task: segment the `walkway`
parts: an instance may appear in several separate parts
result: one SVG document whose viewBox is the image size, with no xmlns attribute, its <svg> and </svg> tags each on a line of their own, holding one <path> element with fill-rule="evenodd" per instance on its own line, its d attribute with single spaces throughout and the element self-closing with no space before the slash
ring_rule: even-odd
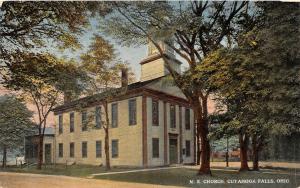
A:
<svg viewBox="0 0 300 188">
<path fill-rule="evenodd" d="M 136 170 L 132 170 L 117 172 L 108 172 L 102 173 L 92 174 L 91 179 L 94 176 L 111 175 L 114 174 L 121 174 L 128 173 L 141 172 L 154 171 L 161 170 L 165 170 L 177 168 L 182 168 L 182 166 L 175 166 L 173 167 L 166 167 L 156 168 L 140 169 Z"/>
</svg>

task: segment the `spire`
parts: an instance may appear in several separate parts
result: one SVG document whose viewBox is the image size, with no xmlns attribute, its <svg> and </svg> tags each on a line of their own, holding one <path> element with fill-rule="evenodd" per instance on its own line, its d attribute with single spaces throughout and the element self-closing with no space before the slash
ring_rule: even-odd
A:
<svg viewBox="0 0 300 188">
<path fill-rule="evenodd" d="M 148 53 L 146 58 L 145 58 L 140 62 L 141 66 L 141 81 L 145 81 L 150 80 L 167 75 L 169 72 L 166 67 L 165 64 L 164 60 L 162 59 L 160 54 L 158 50 L 155 45 L 151 42 L 149 42 L 148 45 Z M 167 54 L 174 57 L 175 59 L 174 50 L 162 42 L 157 43 L 159 44 L 163 51 L 163 53 Z M 180 72 L 180 66 L 181 65 L 176 62 L 172 62 L 171 64 L 172 68 L 178 72 Z"/>
<path fill-rule="evenodd" d="M 148 57 L 150 56 L 159 54 L 159 52 L 155 45 L 150 41 L 149 40 L 148 47 Z M 164 53 L 168 53 L 169 55 L 173 55 L 174 57 L 174 51 L 172 49 L 162 42 L 160 42 L 158 43 L 160 47 L 161 47 L 164 52 Z"/>
</svg>

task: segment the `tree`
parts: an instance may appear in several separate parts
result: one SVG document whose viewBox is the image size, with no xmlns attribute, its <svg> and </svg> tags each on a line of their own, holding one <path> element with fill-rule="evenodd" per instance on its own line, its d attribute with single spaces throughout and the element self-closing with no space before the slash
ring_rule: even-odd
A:
<svg viewBox="0 0 300 188">
<path fill-rule="evenodd" d="M 27 53 L 35 51 L 47 51 L 47 48 L 51 47 L 56 48 L 58 47 L 62 49 L 67 48 L 77 49 L 81 46 L 78 37 L 89 24 L 89 19 L 91 16 L 104 15 L 109 12 L 109 8 L 104 3 L 94 2 L 19 2 L 5 1 L 0 8 L 0 67 L 8 65 L 16 53 L 26 52 Z"/>
<path fill-rule="evenodd" d="M 32 112 L 28 110 L 25 104 L 14 96 L 5 95 L 0 97 L 0 107 L 1 105 L 0 112 L 0 148 L 2 148 L 3 152 L 2 167 L 5 168 L 7 159 L 7 151 L 11 149 L 20 148 L 23 142 L 26 135 L 32 131 L 33 123 L 31 120 L 32 116 Z"/>
<path fill-rule="evenodd" d="M 104 113 L 105 119 L 102 123 L 102 126 L 105 132 L 105 143 L 106 169 L 109 170 L 111 169 L 110 165 L 109 142 L 109 131 L 110 123 L 108 111 L 108 102 L 116 96 L 126 92 L 127 88 L 128 80 L 122 80 L 122 82 L 125 82 L 120 89 L 116 89 L 121 82 L 120 76 L 119 75 L 122 69 L 122 75 L 129 76 L 127 71 L 128 71 L 127 65 L 119 62 L 116 58 L 116 54 L 113 46 L 99 35 L 95 35 L 90 46 L 86 53 L 81 55 L 81 68 L 86 72 L 90 79 L 87 85 L 86 90 L 88 95 L 93 95 L 92 99 L 99 102 L 104 109 Z M 85 104 L 81 104 L 79 108 L 84 108 Z M 131 78 L 134 76 L 131 72 Z"/>
<path fill-rule="evenodd" d="M 43 162 L 43 145 L 44 133 L 47 122 L 47 117 L 55 105 L 60 103 L 63 95 L 67 91 L 72 91 L 78 94 L 81 90 L 80 80 L 84 80 L 85 76 L 72 62 L 67 62 L 60 60 L 49 54 L 34 54 L 30 53 L 28 54 L 22 54 L 15 59 L 11 63 L 7 72 L 4 76 L 4 83 L 6 87 L 18 91 L 20 91 L 25 100 L 34 104 L 36 108 L 38 116 L 38 120 L 37 125 L 39 138 L 38 151 L 38 164 L 37 168 L 40 169 Z"/>
<path fill-rule="evenodd" d="M 262 10 L 262 27 L 252 32 L 256 34 L 256 38 L 252 36 L 257 45 L 256 49 L 252 54 L 252 60 L 258 62 L 254 65 L 257 67 L 264 67 L 265 71 L 257 70 L 257 77 L 255 85 L 258 85 L 258 92 L 262 97 L 260 102 L 265 103 L 265 109 L 266 113 L 260 113 L 260 119 L 259 126 L 256 126 L 255 131 L 252 135 L 252 140 L 254 161 L 253 162 L 254 170 L 258 170 L 258 159 L 259 153 L 264 145 L 268 136 L 276 134 L 290 134 L 299 130 L 300 115 L 299 117 L 300 107 L 299 109 L 300 99 L 299 97 L 300 91 L 299 87 L 300 83 L 299 75 L 300 69 L 300 55 L 299 50 L 294 49 L 300 44 L 298 27 L 300 14 L 299 9 L 299 4 L 293 3 L 274 3 L 256 3 Z M 256 133 L 258 129 L 260 132 Z"/>
<path fill-rule="evenodd" d="M 246 10 L 247 2 L 209 2 L 195 1 L 193 2 L 132 2 L 128 3 L 122 2 L 114 3 L 114 10 L 107 19 L 108 27 L 104 27 L 104 32 L 112 36 L 116 39 L 125 44 L 144 44 L 149 41 L 152 42 L 165 62 L 167 67 L 175 82 L 192 105 L 197 123 L 196 139 L 197 141 L 197 164 L 200 164 L 200 144 L 199 140 L 201 139 L 201 165 L 199 170 L 199 174 L 210 174 L 210 148 L 208 136 L 208 116 L 207 103 L 208 97 L 211 91 L 206 88 L 203 82 L 195 82 L 192 77 L 196 75 L 196 69 L 197 65 L 202 63 L 205 58 L 211 53 L 220 48 L 225 40 L 232 40 L 234 35 L 237 30 L 237 21 L 241 18 L 243 10 Z M 171 61 L 184 62 L 188 63 L 189 69 L 183 74 L 177 73 L 170 65 Z M 165 53 L 157 41 L 162 41 L 170 48 L 181 58 L 180 60 Z"/>
<path fill-rule="evenodd" d="M 268 137 L 273 134 L 288 134 L 296 130 L 299 123 L 299 97 L 300 92 L 298 75 L 300 70 L 299 63 L 299 52 L 294 50 L 299 43 L 299 32 L 296 25 L 299 16 L 298 5 L 291 3 L 256 3 L 261 10 L 257 26 L 240 36 L 238 45 L 233 49 L 225 49 L 217 51 L 198 68 L 199 72 L 204 71 L 208 80 L 209 85 L 221 94 L 219 100 L 223 101 L 228 107 L 228 110 L 231 114 L 231 123 L 226 126 L 237 131 L 240 135 L 241 161 L 241 170 L 245 170 L 249 169 L 247 165 L 247 145 L 251 136 L 253 160 L 253 169 L 258 170 L 259 153 L 266 144 Z"/>
</svg>

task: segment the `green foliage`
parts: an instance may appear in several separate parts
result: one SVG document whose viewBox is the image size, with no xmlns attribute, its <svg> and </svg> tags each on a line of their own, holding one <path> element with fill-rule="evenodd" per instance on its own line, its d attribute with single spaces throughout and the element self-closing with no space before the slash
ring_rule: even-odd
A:
<svg viewBox="0 0 300 188">
<path fill-rule="evenodd" d="M 197 68 L 198 74 L 196 80 L 205 79 L 208 88 L 216 93 L 217 99 L 227 106 L 228 111 L 227 114 L 231 121 L 223 123 L 223 127 L 219 129 L 218 135 L 227 130 L 232 128 L 238 132 L 243 131 L 258 138 L 263 142 L 268 138 L 270 134 L 289 134 L 298 129 L 300 117 L 299 99 L 300 93 L 300 82 L 299 75 L 300 71 L 299 50 L 297 50 L 299 43 L 299 31 L 298 27 L 299 21 L 299 15 L 298 4 L 292 3 L 281 3 L 277 2 L 267 3 L 257 3 L 262 10 L 257 27 L 240 36 L 238 45 L 233 49 L 221 49 L 210 54 Z"/>
<path fill-rule="evenodd" d="M 225 152 L 227 149 L 227 138 L 225 137 L 223 138 L 222 138 L 218 140 L 212 140 L 212 143 L 211 144 L 214 149 L 212 150 L 217 151 L 221 151 Z M 231 151 L 234 149 L 238 148 L 239 146 L 238 138 L 235 136 L 233 136 L 228 138 L 228 150 Z"/>
<path fill-rule="evenodd" d="M 92 43 L 91 43 L 87 52 L 81 55 L 81 64 L 80 66 L 82 70 L 86 72 L 89 77 L 89 81 L 85 88 L 88 93 L 92 94 L 100 92 L 105 91 L 111 88 L 119 87 L 121 82 L 120 75 L 122 69 L 126 69 L 129 71 L 128 76 L 130 80 L 133 80 L 134 74 L 130 70 L 127 64 L 120 61 L 117 57 L 115 50 L 111 44 L 100 36 L 96 34 L 92 39 Z"/>
<path fill-rule="evenodd" d="M 197 65 L 202 63 L 207 56 L 222 47 L 226 39 L 232 41 L 235 34 L 238 30 L 243 14 L 247 14 L 247 8 L 248 2 L 225 2 L 198 1 L 188 2 L 179 1 L 175 2 L 156 1 L 152 2 L 118 2 L 114 3 L 114 10 L 106 20 L 109 27 L 104 29 L 104 32 L 126 45 L 135 45 L 144 44 L 150 41 L 157 49 L 159 54 L 165 62 L 166 67 L 173 78 L 176 84 L 191 104 L 194 111 L 195 118 L 199 123 L 197 129 L 197 139 L 202 139 L 202 161 L 199 173 L 210 174 L 209 164 L 210 153 L 209 143 L 207 138 L 208 134 L 208 112 L 207 101 L 211 91 L 206 88 L 205 79 L 195 79 L 198 73 L 196 69 Z M 188 64 L 188 69 L 182 74 L 178 73 L 170 64 L 175 62 Z M 175 52 L 175 56 L 165 53 L 158 41 L 165 43 L 168 49 Z M 199 151 L 196 158 L 200 159 L 200 153 Z M 176 55 L 182 58 L 177 60 Z"/>
<path fill-rule="evenodd" d="M 29 134 L 33 131 L 33 123 L 31 120 L 32 116 L 32 112 L 28 110 L 25 104 L 19 99 L 14 96 L 5 95 L 0 97 L 0 107 L 1 105 L 0 112 L 0 145 L 1 149 L 4 145 L 9 149 L 16 149 L 21 147 L 25 136 Z"/>
<path fill-rule="evenodd" d="M 49 54 L 37 54 L 29 53 L 15 56 L 14 60 L 8 68 L 4 77 L 4 83 L 6 87 L 16 90 L 20 90 L 31 95 L 31 97 L 35 97 L 40 98 L 42 94 L 46 101 L 52 97 L 56 98 L 59 94 L 64 92 L 70 90 L 75 92 L 75 94 L 79 94 L 81 89 L 80 81 L 85 79 L 84 73 L 77 68 L 74 62 L 66 62 L 53 56 Z"/>
<path fill-rule="evenodd" d="M 41 50 L 41 48 L 53 44 L 51 47 L 57 48 L 58 47 L 63 49 L 68 48 L 76 49 L 80 47 L 80 42 L 77 38 L 89 24 L 89 17 L 99 15 L 103 16 L 110 11 L 109 7 L 103 3 L 99 2 L 52 2 L 21 2 L 5 1 L 0 8 L 0 21 L 1 25 L 0 30 L 0 52 L 1 56 L 0 61 L 2 67 L 4 63 L 9 64 L 12 58 L 10 53 L 37 50 Z"/>
<path fill-rule="evenodd" d="M 195 69 L 196 65 L 202 62 L 205 57 L 211 52 L 223 46 L 222 41 L 226 38 L 234 38 L 235 32 L 237 32 L 240 24 L 244 18 L 247 2 L 158 2 L 118 2 L 113 4 L 113 12 L 106 17 L 106 23 L 108 27 L 103 28 L 104 33 L 116 39 L 126 45 L 134 45 L 145 44 L 151 41 L 159 51 L 165 61 L 168 69 L 177 85 L 191 102 L 209 95 L 209 91 L 205 87 L 204 83 L 199 80 L 196 83 L 193 77 L 196 74 Z M 189 65 L 188 70 L 181 75 L 177 74 L 167 62 L 176 61 L 180 63 L 186 63 Z M 163 41 L 170 49 L 174 50 L 175 54 L 181 57 L 180 60 L 163 53 L 156 41 Z M 206 111 L 204 106 L 202 112 Z"/>
<path fill-rule="evenodd" d="M 81 84 L 85 78 L 85 74 L 76 67 L 74 63 L 70 62 L 66 62 L 48 54 L 41 54 L 25 53 L 23 54 L 14 55 L 15 59 L 6 70 L 6 73 L 3 78 L 3 82 L 6 87 L 20 92 L 24 99 L 35 104 L 38 112 L 39 120 L 38 124 L 40 128 L 46 121 L 47 116 L 55 105 L 60 103 L 62 96 L 62 94 L 70 92 L 75 95 L 77 95 L 81 92 L 82 88 Z"/>
</svg>

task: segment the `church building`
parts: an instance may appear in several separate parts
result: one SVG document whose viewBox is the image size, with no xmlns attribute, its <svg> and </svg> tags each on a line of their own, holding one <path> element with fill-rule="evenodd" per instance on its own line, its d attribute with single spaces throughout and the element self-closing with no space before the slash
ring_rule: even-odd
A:
<svg viewBox="0 0 300 188">
<path fill-rule="evenodd" d="M 109 136 L 109 144 L 110 162 L 112 166 L 133 166 L 144 167 L 161 166 L 175 164 L 188 164 L 194 162 L 194 114 L 189 103 L 180 90 L 180 89 L 170 84 L 165 84 L 164 77 L 169 74 L 164 62 L 154 46 L 148 45 L 148 56 L 140 62 L 141 68 L 141 78 L 139 82 L 128 84 L 126 92 L 109 100 L 108 111 L 110 119 Z M 54 111 L 56 122 L 54 152 L 55 150 L 54 161 L 57 163 L 73 163 L 80 164 L 105 165 L 105 150 L 104 152 L 105 135 L 104 130 L 101 124 L 101 118 L 105 118 L 102 112 L 103 108 L 100 103 L 91 101 L 91 95 L 74 101 L 69 102 L 55 108 Z M 93 129 L 86 128 L 85 122 L 88 117 L 93 117 L 92 121 L 94 125 Z M 83 110 L 78 111 L 77 105 L 83 101 L 89 101 Z M 165 53 L 174 56 L 174 52 L 161 43 Z M 180 72 L 180 64 L 175 62 L 171 65 L 176 71 Z M 101 93 L 96 96 L 102 97 Z"/>
</svg>

